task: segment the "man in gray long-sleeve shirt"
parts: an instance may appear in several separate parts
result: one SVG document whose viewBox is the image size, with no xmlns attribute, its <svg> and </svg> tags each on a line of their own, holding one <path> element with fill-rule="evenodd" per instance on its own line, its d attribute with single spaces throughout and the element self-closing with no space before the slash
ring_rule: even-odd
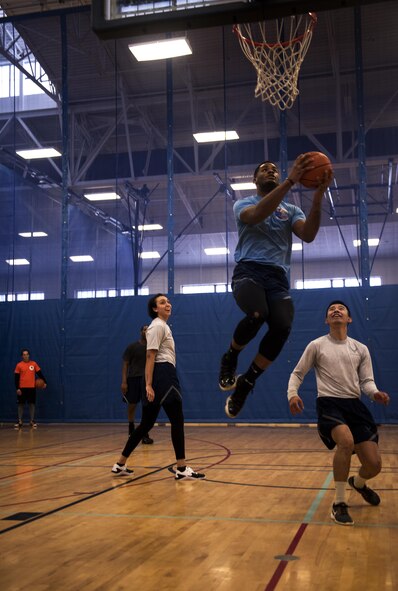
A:
<svg viewBox="0 0 398 591">
<path fill-rule="evenodd" d="M 387 393 L 379 391 L 374 381 L 371 358 L 367 346 L 347 336 L 347 327 L 352 321 L 350 310 L 342 301 L 334 301 L 327 307 L 326 322 L 329 326 L 329 334 L 321 337 L 309 343 L 290 377 L 288 387 L 288 397 L 290 410 L 293 415 L 300 413 L 304 408 L 303 400 L 298 396 L 298 390 L 305 376 L 311 368 L 315 369 L 318 394 L 317 398 L 318 432 L 325 445 L 330 449 L 336 448 L 333 463 L 333 469 L 336 492 L 331 514 L 331 518 L 341 525 L 353 525 L 353 521 L 348 512 L 345 497 L 346 482 L 363 497 L 365 501 L 372 505 L 377 505 L 381 502 L 378 494 L 365 485 L 367 480 L 376 476 L 381 470 L 382 463 L 378 445 L 377 427 L 370 412 L 360 399 L 362 391 L 372 400 L 385 405 L 390 401 Z M 353 451 L 356 453 L 361 464 L 358 475 L 348 478 Z"/>
</svg>

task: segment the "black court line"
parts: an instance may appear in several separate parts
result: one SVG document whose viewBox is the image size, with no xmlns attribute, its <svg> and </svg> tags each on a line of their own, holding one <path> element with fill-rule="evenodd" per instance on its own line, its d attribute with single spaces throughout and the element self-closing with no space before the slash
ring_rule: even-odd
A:
<svg viewBox="0 0 398 591">
<path fill-rule="evenodd" d="M 0 535 L 4 534 L 49 516 L 57 513 L 63 510 L 80 504 L 86 501 L 100 496 L 107 493 L 118 489 L 132 482 L 136 482 L 161 471 L 167 469 L 175 463 L 174 461 L 173 463 L 147 473 L 138 477 L 129 479 L 124 479 L 123 482 L 115 486 L 109 487 L 101 491 L 96 492 L 88 496 L 66 504 L 56 508 L 47 512 L 44 512 L 37 516 L 30 519 L 1 530 L 0 531 Z"/>
<path fill-rule="evenodd" d="M 65 509 L 78 505 L 86 501 L 100 496 L 129 484 L 134 483 L 154 474 L 158 473 L 171 467 L 176 463 L 174 462 L 163 467 L 154 470 L 136 478 L 126 479 L 118 485 L 109 487 L 101 491 L 96 492 L 88 496 L 66 504 L 47 512 L 44 512 L 36 517 L 9 527 L 0 531 L 0 535 L 19 528 L 43 518 L 54 514 Z M 202 440 L 197 438 L 191 438 L 187 437 L 192 440 L 210 444 L 223 448 L 226 453 L 225 457 L 220 460 L 209 465 L 207 468 L 216 466 L 225 461 L 231 456 L 231 450 L 222 444 L 215 442 L 210 442 L 206 440 Z"/>
</svg>

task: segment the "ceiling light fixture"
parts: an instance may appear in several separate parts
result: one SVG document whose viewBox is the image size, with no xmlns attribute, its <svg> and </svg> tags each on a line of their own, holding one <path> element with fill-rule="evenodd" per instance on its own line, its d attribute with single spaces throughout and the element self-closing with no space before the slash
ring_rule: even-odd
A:
<svg viewBox="0 0 398 591">
<path fill-rule="evenodd" d="M 198 143 L 206 143 L 223 141 L 238 140 L 239 137 L 236 131 L 230 130 L 232 131 L 220 131 L 208 132 L 196 133 L 192 135 Z"/>
<path fill-rule="evenodd" d="M 39 149 L 21 150 L 15 151 L 19 156 L 27 160 L 47 158 L 60 157 L 61 153 L 57 150 L 53 148 L 37 148 Z"/>
<path fill-rule="evenodd" d="M 379 244 L 379 239 L 377 238 L 370 238 L 366 241 L 368 242 L 368 246 L 378 246 Z M 361 243 L 361 240 L 353 240 L 353 244 L 355 247 L 359 247 Z"/>
<path fill-rule="evenodd" d="M 224 247 L 213 247 L 211 248 L 205 248 L 204 251 L 206 255 L 211 256 L 230 254 L 230 252 L 228 248 Z"/>
<path fill-rule="evenodd" d="M 26 259 L 9 259 L 5 262 L 11 266 L 28 265 L 31 263 Z"/>
<path fill-rule="evenodd" d="M 117 200 L 122 198 L 115 192 L 109 191 L 111 192 L 93 193 L 85 193 L 84 196 L 87 200 L 92 201 L 96 201 Z"/>
<path fill-rule="evenodd" d="M 141 231 L 152 231 L 164 229 L 162 228 L 164 227 L 159 224 L 145 224 L 143 225 L 138 225 L 138 230 Z M 133 228 L 134 229 L 135 229 L 134 225 Z"/>
<path fill-rule="evenodd" d="M 146 252 L 141 252 L 140 254 L 140 258 L 143 259 L 155 259 L 160 258 L 160 255 L 158 251 L 148 251 Z"/>
<path fill-rule="evenodd" d="M 231 183 L 231 188 L 234 190 L 241 190 L 239 191 L 246 190 L 256 190 L 256 185 L 252 182 L 241 182 L 237 183 Z"/>
<path fill-rule="evenodd" d="M 36 232 L 21 232 L 20 231 L 19 236 L 26 238 L 44 237 L 48 236 L 48 234 L 44 232 L 38 231 Z"/>
<path fill-rule="evenodd" d="M 90 255 L 74 255 L 69 257 L 72 262 L 91 262 L 94 260 L 92 256 Z"/>
<path fill-rule="evenodd" d="M 151 61 L 178 57 L 192 54 L 192 50 L 187 39 L 184 37 L 179 37 L 181 38 L 168 39 L 157 41 L 129 45 L 129 49 L 138 61 Z"/>
</svg>

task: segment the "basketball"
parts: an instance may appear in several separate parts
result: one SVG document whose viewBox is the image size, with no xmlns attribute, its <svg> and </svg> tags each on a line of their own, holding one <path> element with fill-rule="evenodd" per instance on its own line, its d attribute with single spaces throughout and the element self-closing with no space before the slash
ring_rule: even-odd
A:
<svg viewBox="0 0 398 591">
<path fill-rule="evenodd" d="M 313 160 L 312 164 L 313 168 L 305 172 L 303 176 L 301 177 L 299 182 L 306 188 L 316 188 L 319 184 L 319 180 L 322 179 L 324 173 L 328 170 L 333 170 L 331 162 L 328 157 L 324 154 L 320 152 L 309 152 L 306 154 L 310 155 Z"/>
<path fill-rule="evenodd" d="M 44 389 L 45 387 L 45 383 L 43 379 L 39 378 L 37 378 L 35 382 L 35 388 L 40 389 Z"/>
</svg>

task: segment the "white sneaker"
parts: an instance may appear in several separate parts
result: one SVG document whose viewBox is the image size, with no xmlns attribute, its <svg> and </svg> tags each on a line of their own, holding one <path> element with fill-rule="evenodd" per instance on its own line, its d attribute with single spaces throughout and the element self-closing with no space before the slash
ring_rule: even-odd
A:
<svg viewBox="0 0 398 591">
<path fill-rule="evenodd" d="M 131 475 L 135 472 L 134 471 L 130 469 L 125 465 L 120 465 L 117 463 L 115 463 L 112 468 L 111 472 L 116 475 L 121 476 L 127 476 Z"/>
<path fill-rule="evenodd" d="M 195 472 L 191 467 L 186 466 L 184 470 L 181 470 L 177 467 L 175 471 L 175 478 L 176 480 L 189 479 L 202 479 L 206 477 L 203 473 L 199 473 Z"/>
</svg>

